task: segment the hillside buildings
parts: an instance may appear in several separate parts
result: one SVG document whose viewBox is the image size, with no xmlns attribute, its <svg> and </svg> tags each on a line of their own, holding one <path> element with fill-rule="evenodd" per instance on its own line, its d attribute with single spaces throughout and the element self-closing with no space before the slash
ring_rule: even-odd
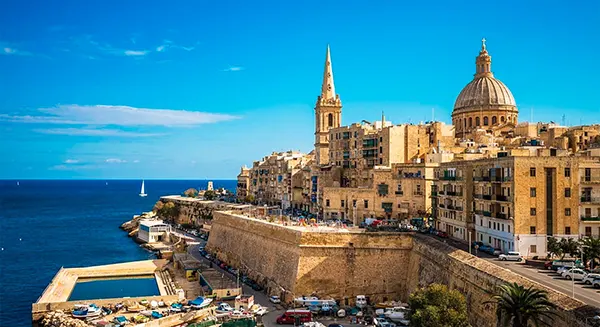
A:
<svg viewBox="0 0 600 327">
<path fill-rule="evenodd" d="M 320 219 L 345 219 L 357 224 L 368 218 L 394 219 L 407 222 L 414 218 L 430 218 L 434 227 L 463 242 L 479 241 L 505 251 L 516 250 L 526 256 L 545 255 L 547 237 L 600 237 L 600 125 L 565 127 L 552 122 L 548 123 L 519 122 L 519 111 L 511 91 L 491 72 L 492 61 L 484 39 L 477 57 L 474 77 L 457 96 L 452 115 L 452 125 L 434 121 L 415 124 L 394 124 L 381 115 L 381 120 L 342 125 L 342 102 L 335 90 L 330 49 L 327 47 L 321 92 L 315 104 L 315 149 L 308 154 L 292 151 L 272 154 L 254 162 L 251 168 L 243 167 L 238 177 L 238 198 L 243 201 L 297 209 Z"/>
</svg>

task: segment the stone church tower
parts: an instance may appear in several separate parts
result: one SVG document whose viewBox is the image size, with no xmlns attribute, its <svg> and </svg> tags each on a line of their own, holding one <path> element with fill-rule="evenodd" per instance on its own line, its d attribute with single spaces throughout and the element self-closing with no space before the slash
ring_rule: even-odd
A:
<svg viewBox="0 0 600 327">
<path fill-rule="evenodd" d="M 315 107 L 315 149 L 316 161 L 318 165 L 325 165 L 329 163 L 329 129 L 336 128 L 341 126 L 341 113 L 342 105 L 339 95 L 335 93 L 333 74 L 329 44 L 327 48 L 322 87 L 321 93 L 318 97 Z"/>
</svg>

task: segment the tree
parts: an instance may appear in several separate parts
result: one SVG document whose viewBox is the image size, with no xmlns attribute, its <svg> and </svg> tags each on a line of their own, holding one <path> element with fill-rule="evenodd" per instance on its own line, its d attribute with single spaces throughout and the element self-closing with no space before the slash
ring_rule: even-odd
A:
<svg viewBox="0 0 600 327">
<path fill-rule="evenodd" d="M 184 193 L 185 196 L 190 197 L 196 197 L 198 194 L 198 190 L 197 190 L 194 188 L 188 188 Z"/>
<path fill-rule="evenodd" d="M 549 237 L 547 240 L 547 246 L 549 257 L 557 256 L 558 257 L 563 257 L 563 253 L 562 248 L 558 239 L 554 237 Z"/>
<path fill-rule="evenodd" d="M 179 208 L 172 202 L 166 202 L 158 212 L 158 214 L 169 219 L 173 219 L 177 217 L 179 214 Z"/>
<path fill-rule="evenodd" d="M 590 269 L 595 267 L 594 263 L 596 260 L 600 260 L 600 238 L 587 237 L 583 239 L 582 238 L 581 243 L 586 261 L 591 261 Z"/>
<path fill-rule="evenodd" d="M 244 202 L 247 203 L 253 203 L 254 201 L 255 200 L 253 195 L 246 195 L 244 199 Z"/>
<path fill-rule="evenodd" d="M 562 250 L 563 255 L 563 259 L 565 254 L 569 254 L 570 256 L 575 257 L 579 256 L 580 252 L 579 247 L 580 247 L 578 241 L 577 241 L 572 238 L 564 238 L 560 240 L 560 246 Z"/>
<path fill-rule="evenodd" d="M 157 213 L 163 208 L 164 204 L 163 202 L 159 200 L 159 201 L 156 202 L 152 210 L 153 212 Z"/>
<path fill-rule="evenodd" d="M 543 290 L 535 289 L 531 286 L 527 288 L 516 283 L 508 283 L 499 287 L 499 291 L 493 295 L 493 300 L 485 303 L 495 303 L 497 306 L 497 317 L 502 327 L 527 327 L 531 321 L 537 327 L 542 321 L 543 316 L 551 321 L 556 313 L 554 310 L 556 306 L 550 302 L 547 296 L 547 292 Z"/>
<path fill-rule="evenodd" d="M 458 290 L 449 290 L 446 285 L 436 284 L 432 284 L 425 288 L 419 289 L 409 296 L 409 305 L 412 310 L 409 314 L 410 325 L 418 327 L 435 327 L 439 326 L 456 327 L 469 327 L 465 298 Z"/>
<path fill-rule="evenodd" d="M 215 192 L 211 190 L 206 190 L 204 194 L 204 198 L 207 200 L 214 200 L 216 198 L 216 194 Z"/>
</svg>

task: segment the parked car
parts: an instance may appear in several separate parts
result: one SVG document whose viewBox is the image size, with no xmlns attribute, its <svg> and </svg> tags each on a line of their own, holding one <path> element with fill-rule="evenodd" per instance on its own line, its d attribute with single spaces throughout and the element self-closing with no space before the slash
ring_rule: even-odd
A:
<svg viewBox="0 0 600 327">
<path fill-rule="evenodd" d="M 582 269 L 577 268 L 573 268 L 571 269 L 562 273 L 563 278 L 565 278 L 569 280 L 573 279 L 576 280 L 583 280 L 583 279 L 586 274 L 586 272 Z"/>
<path fill-rule="evenodd" d="M 279 297 L 280 296 L 270 296 L 269 301 L 275 304 L 277 304 L 281 303 L 281 301 Z"/>
<path fill-rule="evenodd" d="M 484 243 L 480 241 L 476 241 L 472 242 L 472 247 L 474 248 L 478 246 L 480 249 L 483 245 L 484 247 Z"/>
<path fill-rule="evenodd" d="M 597 278 L 592 281 L 592 286 L 595 288 L 600 288 L 600 278 Z"/>
<path fill-rule="evenodd" d="M 596 279 L 600 278 L 600 273 L 587 273 L 582 280 L 582 282 L 588 285 L 592 285 L 594 279 Z"/>
<path fill-rule="evenodd" d="M 499 260 L 504 261 L 514 261 L 521 262 L 523 259 L 520 253 L 519 252 L 511 251 L 510 251 L 506 254 L 500 254 L 499 256 Z"/>
<path fill-rule="evenodd" d="M 483 244 L 485 245 L 480 246 L 478 251 L 485 252 L 483 253 L 493 254 L 494 249 L 491 246 L 487 245 Z"/>
<path fill-rule="evenodd" d="M 441 237 L 442 238 L 448 238 L 448 234 L 447 233 L 442 231 L 438 231 L 437 236 Z"/>
<path fill-rule="evenodd" d="M 566 267 L 570 268 L 575 266 L 575 261 L 573 260 L 554 260 L 553 262 L 552 260 L 551 269 L 555 271 L 556 271 L 561 267 Z"/>
<path fill-rule="evenodd" d="M 288 310 L 277 318 L 276 321 L 277 324 L 296 324 L 297 319 L 299 323 L 303 323 L 312 321 L 312 313 L 308 310 L 293 309 L 295 310 Z"/>
<path fill-rule="evenodd" d="M 263 290 L 262 286 L 258 285 L 259 284 L 254 284 L 253 286 L 252 284 L 252 289 L 256 291 L 261 291 Z"/>
</svg>

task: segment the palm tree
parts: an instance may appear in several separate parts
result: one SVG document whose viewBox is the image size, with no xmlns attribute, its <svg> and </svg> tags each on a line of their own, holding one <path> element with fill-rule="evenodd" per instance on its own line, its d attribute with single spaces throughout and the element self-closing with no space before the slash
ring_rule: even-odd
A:
<svg viewBox="0 0 600 327">
<path fill-rule="evenodd" d="M 572 257 L 578 257 L 580 253 L 579 250 L 579 245 L 578 241 L 577 241 L 572 238 L 562 238 L 559 243 L 563 253 L 563 258 L 565 254 L 569 254 Z"/>
<path fill-rule="evenodd" d="M 583 239 L 582 238 L 581 243 L 583 246 L 584 253 L 586 260 L 591 260 L 591 267 L 589 268 L 593 268 L 594 264 L 594 262 L 598 259 L 600 259 L 600 239 L 598 238 L 587 237 Z"/>
<path fill-rule="evenodd" d="M 554 237 L 549 237 L 547 240 L 547 247 L 550 258 L 553 256 L 562 257 L 563 252 L 560 243 L 558 239 Z"/>
<path fill-rule="evenodd" d="M 493 295 L 493 300 L 485 303 L 493 303 L 497 304 L 497 313 L 498 319 L 503 327 L 527 327 L 530 321 L 537 327 L 542 323 L 548 325 L 547 323 L 541 321 L 542 317 L 552 320 L 556 312 L 554 311 L 555 305 L 549 301 L 546 291 L 523 286 L 516 283 L 507 283 L 499 287 L 499 292 Z"/>
</svg>

